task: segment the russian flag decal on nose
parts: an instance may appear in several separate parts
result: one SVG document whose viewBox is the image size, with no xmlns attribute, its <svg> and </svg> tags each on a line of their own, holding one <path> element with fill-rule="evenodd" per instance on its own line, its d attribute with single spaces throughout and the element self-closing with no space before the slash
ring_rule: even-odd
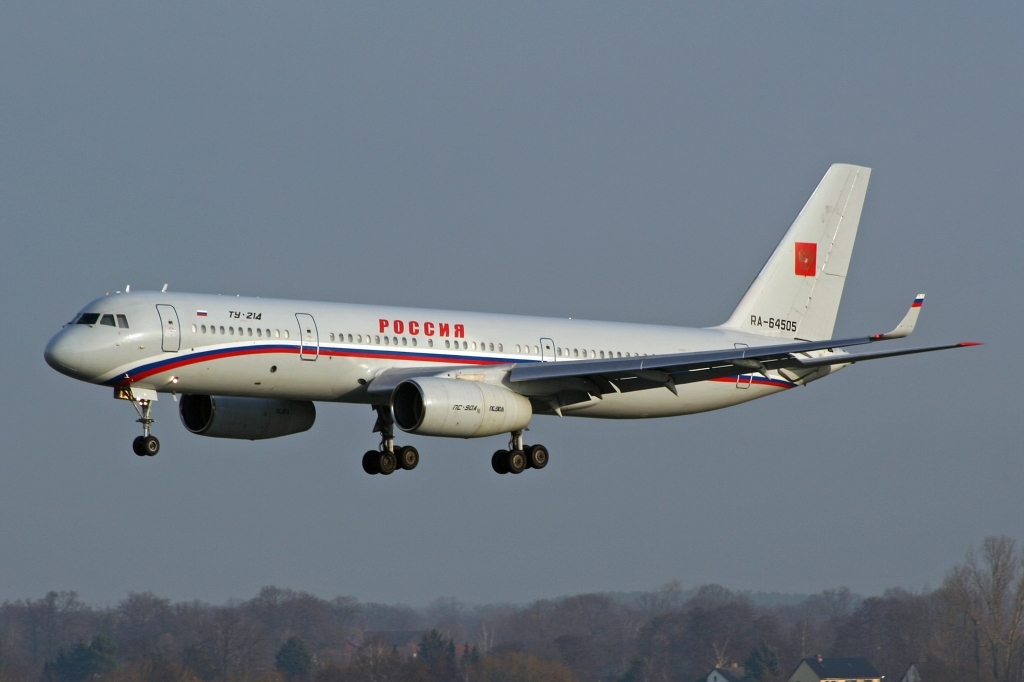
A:
<svg viewBox="0 0 1024 682">
<path fill-rule="evenodd" d="M 208 314 L 206 310 L 197 310 L 197 316 L 202 317 L 206 317 Z"/>
<path fill-rule="evenodd" d="M 816 253 L 817 243 L 795 242 L 795 274 L 798 276 L 815 276 L 816 266 Z"/>
</svg>

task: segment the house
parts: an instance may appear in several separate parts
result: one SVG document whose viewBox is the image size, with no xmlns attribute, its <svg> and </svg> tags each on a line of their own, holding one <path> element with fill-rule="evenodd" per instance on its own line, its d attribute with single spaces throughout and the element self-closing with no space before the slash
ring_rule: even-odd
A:
<svg viewBox="0 0 1024 682">
<path fill-rule="evenodd" d="M 913 662 L 908 668 L 906 672 L 902 678 L 901 677 L 901 682 L 921 682 L 921 677 L 919 672 L 916 666 Z"/>
<path fill-rule="evenodd" d="M 789 682 L 881 682 L 882 677 L 879 673 L 866 659 L 861 657 L 851 658 L 825 658 L 820 655 L 803 659 L 789 678 Z"/>
<path fill-rule="evenodd" d="M 368 632 L 364 633 L 363 644 L 374 640 L 388 642 L 398 653 L 404 657 L 417 657 L 419 652 L 419 644 L 426 632 L 422 630 L 384 631 Z"/>
<path fill-rule="evenodd" d="M 745 668 L 733 663 L 730 667 L 720 668 L 722 667 L 716 667 L 705 676 L 701 677 L 698 682 L 742 682 L 746 675 Z"/>
</svg>

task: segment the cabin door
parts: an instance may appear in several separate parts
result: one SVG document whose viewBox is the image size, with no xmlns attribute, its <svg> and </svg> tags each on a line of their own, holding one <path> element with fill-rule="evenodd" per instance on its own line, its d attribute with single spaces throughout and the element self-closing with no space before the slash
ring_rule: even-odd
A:
<svg viewBox="0 0 1024 682">
<path fill-rule="evenodd" d="M 551 362 L 555 361 L 555 346 L 552 339 L 548 338 L 540 338 L 541 358 L 542 362 Z"/>
<path fill-rule="evenodd" d="M 753 379 L 753 374 L 741 374 L 736 376 L 736 389 L 747 389 L 751 386 Z M 741 348 L 748 348 L 748 345 L 744 343 L 734 343 L 734 348 L 740 349 Z"/>
<path fill-rule="evenodd" d="M 172 305 L 164 304 L 158 304 L 156 307 L 160 318 L 162 333 L 162 350 L 168 352 L 178 352 L 180 348 L 180 333 L 178 316 L 175 309 Z"/>
<path fill-rule="evenodd" d="M 300 337 L 300 359 L 304 360 L 313 361 L 317 359 L 319 352 L 319 345 L 318 332 L 315 321 L 311 314 L 295 314 L 299 325 Z"/>
</svg>

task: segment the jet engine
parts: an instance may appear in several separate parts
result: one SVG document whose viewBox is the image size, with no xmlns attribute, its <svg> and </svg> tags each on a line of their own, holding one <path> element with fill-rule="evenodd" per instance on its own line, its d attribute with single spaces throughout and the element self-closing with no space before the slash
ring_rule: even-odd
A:
<svg viewBox="0 0 1024 682">
<path fill-rule="evenodd" d="M 395 423 L 404 431 L 421 435 L 466 438 L 490 436 L 524 429 L 532 418 L 532 406 L 527 398 L 503 387 L 474 381 L 428 377 L 420 377 L 402 381 L 393 392 L 391 411 Z"/>
<path fill-rule="evenodd" d="M 182 395 L 179 404 L 180 419 L 187 430 L 194 434 L 212 437 L 253 440 L 274 438 L 306 431 L 314 424 L 316 413 L 314 405 L 311 401 L 296 401 L 276 399 L 195 395 Z"/>
</svg>

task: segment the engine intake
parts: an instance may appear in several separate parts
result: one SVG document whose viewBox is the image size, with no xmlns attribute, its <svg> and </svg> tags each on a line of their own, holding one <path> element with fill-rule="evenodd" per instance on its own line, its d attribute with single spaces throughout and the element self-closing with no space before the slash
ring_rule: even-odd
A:
<svg viewBox="0 0 1024 682">
<path fill-rule="evenodd" d="M 391 410 L 394 421 L 403 431 L 420 435 L 469 438 L 495 435 L 525 429 L 532 417 L 532 407 L 528 398 L 503 387 L 479 382 L 428 377 L 420 377 L 402 381 L 393 392 Z"/>
<path fill-rule="evenodd" d="M 316 415 L 314 404 L 309 401 L 294 401 L 277 399 L 192 395 L 182 395 L 179 404 L 179 414 L 183 425 L 191 433 L 210 437 L 255 440 L 274 438 L 306 431 L 313 425 Z"/>
</svg>

